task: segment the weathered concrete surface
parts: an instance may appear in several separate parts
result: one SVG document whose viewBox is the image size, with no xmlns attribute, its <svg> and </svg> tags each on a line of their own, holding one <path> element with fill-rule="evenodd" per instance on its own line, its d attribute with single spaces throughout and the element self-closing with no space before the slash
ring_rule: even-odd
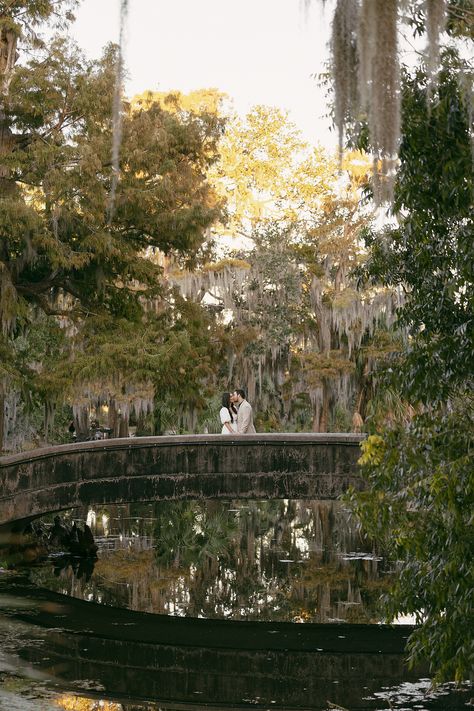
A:
<svg viewBox="0 0 474 711">
<path fill-rule="evenodd" d="M 118 439 L 50 447 L 0 459 L 0 525 L 54 511 L 94 503 L 120 503 L 171 499 L 238 498 L 279 498 L 334 499 L 351 485 L 361 489 L 362 483 L 357 473 L 357 460 L 360 454 L 359 445 L 364 436 L 353 434 L 282 434 L 278 433 L 234 436 L 210 435 Z"/>
</svg>

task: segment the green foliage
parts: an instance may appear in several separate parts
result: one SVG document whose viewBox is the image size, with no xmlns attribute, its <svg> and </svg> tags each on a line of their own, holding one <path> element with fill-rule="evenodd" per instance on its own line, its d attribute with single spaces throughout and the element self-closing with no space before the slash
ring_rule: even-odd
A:
<svg viewBox="0 0 474 711">
<path fill-rule="evenodd" d="M 48 313 L 59 309 L 50 296 L 52 290 L 70 298 L 67 305 L 72 315 L 89 311 L 113 314 L 118 317 L 136 318 L 142 310 L 141 297 L 159 294 L 160 267 L 148 257 L 146 250 L 153 249 L 190 258 L 203 241 L 205 229 L 218 213 L 218 206 L 203 175 L 219 133 L 219 129 L 191 116 L 184 121 L 153 104 L 146 110 L 124 112 L 121 176 L 118 188 L 113 223 L 109 224 L 108 211 L 111 176 L 111 111 L 116 57 L 114 48 L 109 48 L 100 62 L 86 62 L 76 48 L 70 48 L 64 39 L 56 39 L 50 46 L 48 56 L 34 59 L 14 72 L 7 101 L 7 114 L 19 135 L 20 148 L 4 158 L 18 187 L 15 197 L 2 202 L 3 260 L 17 297 L 39 306 Z"/>
<path fill-rule="evenodd" d="M 361 471 L 368 485 L 364 493 L 352 493 L 351 500 L 365 530 L 376 540 L 384 544 L 395 560 L 403 561 L 393 587 L 385 600 L 386 615 L 390 619 L 400 614 L 414 615 L 419 625 L 409 641 L 410 661 L 415 664 L 427 658 L 432 672 L 438 680 L 455 679 L 459 681 L 470 676 L 474 663 L 474 644 L 471 633 L 474 626 L 472 595 L 474 587 L 474 570 L 472 563 L 474 548 L 473 512 L 474 508 L 474 422 L 472 400 L 461 400 L 451 412 L 436 411 L 416 417 L 410 426 L 387 430 L 381 435 L 371 435 L 362 446 Z"/>
<path fill-rule="evenodd" d="M 250 299 L 249 322 L 265 340 L 267 347 L 283 347 L 290 343 L 299 323 L 305 318 L 302 301 L 301 286 L 302 278 L 294 257 L 292 245 L 294 237 L 291 231 L 275 223 L 271 223 L 262 228 L 255 230 L 252 234 L 254 247 L 248 258 L 252 265 L 252 271 L 247 289 L 252 295 Z"/>
<path fill-rule="evenodd" d="M 395 200 L 399 227 L 367 236 L 371 256 L 361 273 L 374 282 L 404 290 L 404 300 L 398 311 L 398 324 L 409 335 L 405 345 L 392 355 L 386 374 L 384 391 L 374 396 L 372 407 L 373 426 L 379 432 L 364 442 L 360 468 L 369 485 L 364 493 L 352 493 L 352 503 L 365 528 L 375 539 L 384 541 L 400 564 L 397 579 L 385 601 L 388 618 L 403 614 L 414 614 L 419 626 L 409 639 L 409 654 L 413 664 L 426 659 L 436 680 L 463 680 L 471 675 L 474 664 L 473 557 L 474 543 L 472 514 L 474 501 L 473 453 L 474 429 L 472 386 L 474 375 L 474 272 L 473 231 L 474 177 L 469 113 L 460 84 L 460 62 L 453 52 L 445 52 L 437 90 L 427 93 L 425 75 L 420 70 L 404 76 L 403 107 L 403 136 Z M 383 427 L 380 415 L 381 405 L 390 411 L 390 426 Z"/>
<path fill-rule="evenodd" d="M 23 36 L 31 33 L 47 20 L 57 24 L 63 24 L 73 19 L 73 8 L 78 5 L 78 0 L 16 0 L 13 2 L 7 0 L 3 0 L 0 4 L 0 18 L 3 26 L 7 26 L 13 24 L 20 29 Z"/>
<path fill-rule="evenodd" d="M 330 421 L 328 431 L 333 432 L 349 432 L 354 431 L 352 420 L 350 413 L 346 408 L 336 403 L 330 414 Z"/>
<path fill-rule="evenodd" d="M 474 24 L 473 20 L 474 14 L 474 4 L 473 0 L 449 0 L 448 5 L 447 30 L 452 37 L 469 38 L 474 41 Z"/>
<path fill-rule="evenodd" d="M 135 403 L 150 402 L 155 398 L 182 413 L 203 407 L 203 398 L 213 383 L 211 352 L 216 355 L 216 346 L 211 343 L 213 332 L 204 312 L 196 305 L 177 298 L 173 312 L 166 311 L 156 315 L 151 313 L 137 324 L 132 320 L 112 318 L 89 318 L 75 337 L 71 335 L 68 340 L 69 347 L 56 357 L 54 368 L 44 369 L 37 377 L 38 384 L 50 400 L 65 398 L 70 402 L 80 401 L 82 397 L 90 398 L 91 404 L 98 400 Z"/>
<path fill-rule="evenodd" d="M 213 393 L 212 397 L 204 398 L 203 406 L 201 410 L 198 414 L 197 429 L 197 433 L 220 434 L 222 429 L 222 424 L 220 420 L 219 413 L 221 406 L 221 393 Z"/>
<path fill-rule="evenodd" d="M 163 502 L 157 509 L 157 519 L 154 532 L 156 541 L 156 556 L 159 563 L 165 565 L 172 565 L 177 568 L 184 568 L 192 564 L 197 565 L 208 559 L 223 559 L 229 556 L 237 530 L 235 518 L 230 512 L 220 509 L 214 510 L 204 504 L 197 505 L 193 502 Z"/>
<path fill-rule="evenodd" d="M 222 131 L 222 121 L 204 105 L 193 111 L 166 110 L 153 96 L 143 105 L 124 103 L 119 178 L 111 220 L 113 101 L 117 64 L 117 47 L 108 46 L 100 60 L 90 62 L 62 33 L 43 44 L 37 33 L 45 20 L 63 30 L 75 2 L 31 2 L 0 4 L 1 32 L 5 33 L 12 24 L 22 35 L 21 50 L 28 48 L 28 57 L 1 70 L 4 89 L 0 100 L 0 319 L 5 337 L 0 347 L 6 352 L 2 367 L 5 389 L 21 390 L 25 402 L 54 411 L 53 403 L 89 403 L 107 394 L 120 395 L 122 402 L 152 397 L 153 387 L 172 394 L 181 389 L 180 401 L 194 400 L 208 370 L 208 359 L 204 352 L 211 335 L 198 310 L 172 297 L 163 277 L 163 265 L 171 256 L 175 263 L 189 266 L 197 259 L 208 228 L 221 210 L 220 202 L 204 176 L 216 157 L 217 143 Z M 49 344 L 40 341 L 49 329 Z"/>
<path fill-rule="evenodd" d="M 473 0 L 447 0 L 446 5 L 446 31 L 451 37 L 458 38 L 456 37 L 474 39 L 474 24 L 472 20 L 474 13 L 474 4 Z M 413 31 L 413 35 L 423 35 L 426 29 L 426 4 L 422 2 L 414 2 L 409 4 L 408 11 L 407 20 Z"/>
<path fill-rule="evenodd" d="M 239 251 L 228 251 L 227 257 L 205 267 L 198 276 L 202 291 L 206 289 L 214 299 L 210 306 L 219 317 L 222 312 L 227 322 L 229 368 L 222 372 L 225 389 L 231 383 L 244 384 L 256 409 L 258 428 L 264 431 L 294 428 L 326 431 L 332 424 L 328 416 L 336 401 L 344 397 L 344 407 L 349 408 L 361 399 L 348 392 L 357 388 L 354 363 L 362 335 L 370 339 L 373 323 L 378 321 L 389 299 L 377 301 L 378 288 L 359 294 L 351 275 L 351 270 L 365 259 L 357 233 L 369 218 L 360 207 L 360 189 L 367 179 L 371 164 L 363 153 L 354 151 L 343 155 L 344 185 L 335 160 L 320 149 L 310 149 L 281 112 L 258 106 L 244 122 L 229 122 L 221 146 L 221 156 L 210 175 L 218 190 L 225 188 L 229 196 L 228 206 L 233 230 L 249 238 Z M 310 407 L 314 417 L 300 417 L 301 412 L 296 400 L 303 391 L 308 392 L 315 386 L 323 390 L 322 395 L 312 393 Z M 337 416 L 337 428 L 350 419 L 346 416 Z M 307 357 L 305 369 L 294 365 Z M 221 226 L 214 228 L 219 235 Z"/>
<path fill-rule="evenodd" d="M 428 101 L 424 84 L 424 75 L 419 71 L 405 78 L 403 101 L 403 120 L 405 128 L 400 153 L 400 166 L 395 197 L 395 209 L 399 211 L 399 228 L 387 230 L 383 235 L 367 235 L 367 243 L 371 249 L 371 256 L 364 272 L 372 281 L 404 289 L 406 299 L 398 314 L 400 327 L 407 329 L 410 337 L 407 349 L 394 367 L 398 387 L 413 399 L 425 402 L 443 401 L 460 388 L 469 387 L 474 375 L 474 282 L 473 257 L 474 217 L 474 173 L 469 131 L 468 113 L 457 82 L 457 65 L 454 57 L 446 54 L 437 92 Z"/>
</svg>

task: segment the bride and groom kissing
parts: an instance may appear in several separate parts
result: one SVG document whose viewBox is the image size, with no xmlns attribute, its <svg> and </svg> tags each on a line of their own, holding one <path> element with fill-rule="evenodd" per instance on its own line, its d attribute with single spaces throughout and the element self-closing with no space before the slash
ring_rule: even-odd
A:
<svg viewBox="0 0 474 711">
<path fill-rule="evenodd" d="M 220 410 L 220 418 L 222 426 L 221 434 L 250 434 L 256 432 L 253 421 L 253 413 L 251 405 L 246 399 L 246 395 L 244 389 L 235 389 L 232 393 L 224 392 L 222 396 L 222 406 Z"/>
</svg>

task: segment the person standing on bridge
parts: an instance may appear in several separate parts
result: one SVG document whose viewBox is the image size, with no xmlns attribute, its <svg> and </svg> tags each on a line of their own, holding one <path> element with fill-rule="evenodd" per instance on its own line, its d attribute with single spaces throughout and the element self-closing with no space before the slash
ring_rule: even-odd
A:
<svg viewBox="0 0 474 711">
<path fill-rule="evenodd" d="M 246 395 L 244 389 L 236 389 L 233 394 L 234 402 L 236 402 L 238 406 L 237 421 L 237 434 L 249 434 L 256 433 L 253 421 L 253 411 L 251 405 L 246 399 Z"/>
<path fill-rule="evenodd" d="M 234 434 L 237 430 L 237 409 L 233 401 L 233 395 L 228 392 L 224 392 L 222 396 L 222 406 L 220 410 L 220 418 L 222 426 L 221 434 Z"/>
</svg>

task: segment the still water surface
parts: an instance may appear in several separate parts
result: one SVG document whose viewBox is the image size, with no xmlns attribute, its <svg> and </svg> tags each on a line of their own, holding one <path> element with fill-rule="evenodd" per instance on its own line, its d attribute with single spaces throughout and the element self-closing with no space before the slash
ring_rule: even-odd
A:
<svg viewBox="0 0 474 711">
<path fill-rule="evenodd" d="M 353 623 L 369 624 L 376 633 L 382 619 L 378 603 L 395 573 L 381 550 L 366 538 L 340 502 L 280 500 L 266 501 L 209 501 L 166 502 L 76 509 L 60 514 L 65 523 L 90 524 L 98 549 L 96 560 L 81 561 L 57 550 L 35 565 L 12 571 L 0 570 L 0 711 L 169 711 L 259 708 L 366 711 L 444 711 L 468 708 L 469 690 L 456 691 L 448 685 L 430 691 L 430 681 L 404 669 L 402 656 L 382 650 L 336 652 L 322 649 L 315 652 L 275 650 L 200 649 L 194 642 L 186 648 L 155 640 L 156 645 L 128 640 L 120 621 L 109 642 L 87 611 L 94 609 L 80 600 L 104 604 L 113 613 L 114 608 L 163 615 L 221 620 L 275 623 L 324 623 L 324 631 L 337 622 L 345 626 L 335 633 L 343 638 Z M 32 581 L 36 590 L 49 590 L 41 605 L 27 590 Z M 74 631 L 61 630 L 61 619 L 69 620 L 79 613 Z M 56 614 L 56 624 L 41 627 L 41 615 Z M 72 597 L 70 610 L 63 606 L 57 593 Z M 52 516 L 43 518 L 43 531 L 52 527 Z"/>
<path fill-rule="evenodd" d="M 179 501 L 119 506 L 68 512 L 67 518 L 90 523 L 99 550 L 94 568 L 74 570 L 67 559 L 53 558 L 31 573 L 35 582 L 54 591 L 92 601 L 152 613 L 210 618 L 304 622 L 346 622 L 375 623 L 381 620 L 376 604 L 389 581 L 389 567 L 375 547 L 363 537 L 350 515 L 339 502 L 275 500 L 271 501 Z"/>
</svg>

